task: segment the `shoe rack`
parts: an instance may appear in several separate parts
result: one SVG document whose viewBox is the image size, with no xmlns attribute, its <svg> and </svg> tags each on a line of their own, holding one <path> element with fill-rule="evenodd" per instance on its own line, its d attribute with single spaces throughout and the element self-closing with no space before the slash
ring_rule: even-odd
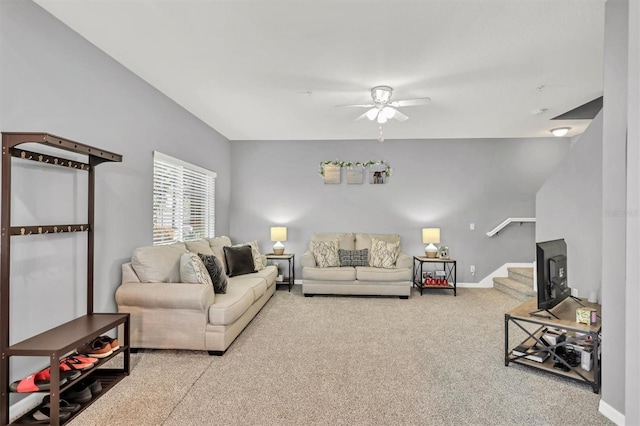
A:
<svg viewBox="0 0 640 426">
<path fill-rule="evenodd" d="M 89 376 L 99 379 L 103 385 L 103 394 L 130 372 L 130 355 L 129 314 L 109 313 L 94 313 L 94 235 L 95 167 L 105 162 L 122 162 L 122 156 L 111 152 L 45 133 L 6 133 L 2 132 L 2 162 L 0 266 L 0 426 L 9 425 L 10 358 L 20 356 L 48 357 L 51 373 L 49 393 L 51 410 L 50 425 L 61 425 L 59 416 L 60 394 L 75 384 Z M 17 343 L 10 345 L 10 262 L 11 238 L 45 238 L 48 234 L 75 232 L 78 236 L 87 235 L 87 291 L 86 314 L 61 325 Z M 11 225 L 11 168 L 14 158 L 18 161 L 35 161 L 46 167 L 64 167 L 88 173 L 88 223 L 51 225 L 17 226 Z M 119 350 L 109 357 L 102 360 L 94 368 L 82 372 L 79 378 L 60 385 L 60 372 L 58 367 L 60 360 L 83 344 L 102 334 L 120 326 L 124 328 L 124 339 Z M 88 156 L 88 163 L 16 148 L 25 143 L 37 144 Z M 96 368 L 121 352 L 124 358 L 123 368 L 116 369 Z M 84 405 L 82 409 L 91 404 L 95 399 Z M 20 423 L 22 417 L 15 422 Z"/>
</svg>

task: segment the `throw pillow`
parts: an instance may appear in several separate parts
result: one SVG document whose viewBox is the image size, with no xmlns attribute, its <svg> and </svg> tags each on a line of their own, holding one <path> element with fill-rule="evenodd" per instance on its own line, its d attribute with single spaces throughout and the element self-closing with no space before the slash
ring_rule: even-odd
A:
<svg viewBox="0 0 640 426">
<path fill-rule="evenodd" d="M 181 282 L 185 283 L 204 284 L 213 285 L 211 278 L 207 269 L 198 255 L 190 252 L 182 255 L 180 262 L 180 276 Z"/>
<path fill-rule="evenodd" d="M 339 249 L 338 252 L 339 256 L 340 266 L 369 266 L 368 257 L 368 249 L 358 250 L 347 250 Z"/>
<path fill-rule="evenodd" d="M 225 273 L 224 268 L 221 261 L 216 257 L 211 255 L 197 254 L 206 268 L 210 277 L 213 287 L 214 293 L 225 294 L 227 289 L 227 277 Z"/>
<path fill-rule="evenodd" d="M 256 272 L 251 248 L 249 245 L 239 247 L 227 246 L 223 248 L 225 255 L 228 276 L 231 277 Z"/>
<path fill-rule="evenodd" d="M 175 244 L 140 247 L 135 249 L 132 256 L 132 266 L 139 278 L 141 282 L 149 283 L 154 282 L 167 282 L 176 283 L 180 282 L 180 262 L 182 254 L 187 253 L 186 246 L 182 243 Z"/>
<path fill-rule="evenodd" d="M 331 241 L 311 241 L 311 250 L 319 268 L 336 267 L 340 266 L 338 252 L 338 239 Z"/>
<path fill-rule="evenodd" d="M 198 254 L 199 253 L 210 255 L 215 255 L 210 246 L 209 243 L 206 239 L 198 239 L 200 240 L 189 241 L 185 241 L 185 244 L 188 251 Z"/>
<path fill-rule="evenodd" d="M 262 255 L 259 249 L 257 240 L 253 241 L 234 245 L 231 247 L 250 246 L 251 248 L 255 271 L 263 270 L 265 266 L 262 261 Z"/>
<path fill-rule="evenodd" d="M 373 238 L 372 240 L 371 259 L 370 266 L 389 269 L 394 268 L 399 250 L 400 242 L 398 241 L 394 243 L 388 243 L 384 241 Z"/>
</svg>

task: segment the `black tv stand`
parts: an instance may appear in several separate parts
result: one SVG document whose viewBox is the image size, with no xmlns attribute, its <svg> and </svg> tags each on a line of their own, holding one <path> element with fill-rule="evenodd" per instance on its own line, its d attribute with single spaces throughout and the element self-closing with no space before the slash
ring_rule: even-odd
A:
<svg viewBox="0 0 640 426">
<path fill-rule="evenodd" d="M 584 307 L 586 306 L 582 303 L 582 299 L 579 298 L 571 295 L 568 296 L 581 306 Z"/>
<path fill-rule="evenodd" d="M 559 317 L 558 317 L 549 310 L 545 309 L 539 309 L 541 310 L 534 311 L 529 313 L 530 316 L 538 317 L 548 319 L 554 318 L 559 319 Z M 541 312 L 545 312 L 549 314 L 550 315 L 546 315 Z"/>
</svg>

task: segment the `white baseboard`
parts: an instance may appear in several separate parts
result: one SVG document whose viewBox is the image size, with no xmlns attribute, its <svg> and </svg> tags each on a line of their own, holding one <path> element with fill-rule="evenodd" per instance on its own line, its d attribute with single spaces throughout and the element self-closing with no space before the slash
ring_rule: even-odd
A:
<svg viewBox="0 0 640 426">
<path fill-rule="evenodd" d="M 459 288 L 489 288 L 493 287 L 493 285 L 489 286 L 486 285 L 481 282 L 477 283 L 460 283 L 460 282 L 455 285 Z"/>
<path fill-rule="evenodd" d="M 534 267 L 535 263 L 531 262 L 532 263 L 506 263 L 484 278 L 479 282 L 477 287 L 484 288 L 493 288 L 493 277 L 508 277 L 508 272 L 507 268 L 512 267 Z"/>
<path fill-rule="evenodd" d="M 42 394 L 31 394 L 10 406 L 9 409 L 10 422 L 14 422 L 19 417 L 23 415 L 38 405 L 42 402 Z"/>
<path fill-rule="evenodd" d="M 619 426 L 625 426 L 625 415 L 621 413 L 605 402 L 601 399 L 599 403 L 599 412 Z"/>
</svg>

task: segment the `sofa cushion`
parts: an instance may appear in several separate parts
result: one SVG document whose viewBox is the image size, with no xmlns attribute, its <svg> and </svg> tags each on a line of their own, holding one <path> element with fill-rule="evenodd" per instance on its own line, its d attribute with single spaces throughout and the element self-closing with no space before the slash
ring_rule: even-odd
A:
<svg viewBox="0 0 640 426">
<path fill-rule="evenodd" d="M 201 240 L 189 241 L 185 241 L 185 243 L 187 250 L 196 254 L 215 255 L 209 244 L 209 242 L 205 239 L 199 239 Z"/>
<path fill-rule="evenodd" d="M 184 283 L 205 284 L 213 286 L 209 272 L 198 255 L 198 254 L 191 252 L 182 254 L 180 262 L 180 281 Z"/>
<path fill-rule="evenodd" d="M 217 257 L 212 255 L 198 254 L 199 257 L 207 270 L 210 277 L 213 286 L 214 292 L 222 294 L 226 293 L 228 286 L 228 281 L 221 261 Z"/>
<path fill-rule="evenodd" d="M 267 265 L 264 269 L 258 271 L 251 275 L 265 280 L 267 288 L 271 287 L 275 282 L 276 277 L 278 273 L 277 268 L 273 265 Z"/>
<path fill-rule="evenodd" d="M 232 324 L 246 312 L 254 304 L 254 292 L 252 288 L 245 286 L 236 286 L 232 285 L 228 287 L 226 294 L 216 295 L 215 302 L 209 309 L 209 322 L 213 325 L 225 325 Z"/>
<path fill-rule="evenodd" d="M 356 269 L 353 267 L 330 267 L 326 268 L 304 267 L 302 271 L 303 279 L 327 281 L 352 281 L 356 280 Z"/>
<path fill-rule="evenodd" d="M 227 274 L 231 277 L 255 272 L 254 262 L 252 254 L 252 248 L 248 245 L 241 246 L 227 246 L 223 248 L 224 253 L 227 266 Z"/>
<path fill-rule="evenodd" d="M 390 243 L 374 238 L 372 238 L 371 257 L 370 266 L 381 268 L 394 268 L 399 251 L 400 242 Z"/>
<path fill-rule="evenodd" d="M 259 249 L 257 240 L 254 241 L 238 244 L 233 245 L 233 247 L 237 247 L 247 245 L 251 247 L 252 254 L 254 265 L 254 270 L 257 271 L 263 270 L 265 266 L 263 263 L 262 255 Z"/>
<path fill-rule="evenodd" d="M 369 253 L 368 255 L 369 249 L 357 250 L 346 250 L 340 249 L 338 250 L 340 266 L 369 266 L 369 260 L 368 262 Z"/>
<path fill-rule="evenodd" d="M 267 285 L 265 279 L 259 277 L 255 274 L 243 275 L 230 278 L 229 286 L 246 287 L 252 289 L 254 296 L 254 301 L 259 299 L 267 290 Z"/>
<path fill-rule="evenodd" d="M 349 250 L 355 250 L 355 237 L 353 233 L 312 233 L 310 241 L 332 241 L 338 238 L 338 248 Z M 310 250 L 313 251 L 312 247 L 310 245 Z"/>
<path fill-rule="evenodd" d="M 133 267 L 141 282 L 180 282 L 180 262 L 182 255 L 187 252 L 186 247 L 184 243 L 174 243 L 176 244 L 153 246 L 148 246 L 136 248 L 133 252 L 131 262 Z"/>
<path fill-rule="evenodd" d="M 362 281 L 376 282 L 395 281 L 410 282 L 412 278 L 412 272 L 410 268 L 393 268 L 389 269 L 372 267 L 355 267 L 357 280 Z"/>
<path fill-rule="evenodd" d="M 223 247 L 232 245 L 229 237 L 225 236 L 211 238 L 207 239 L 213 253 L 213 254 L 221 260 L 225 268 L 225 272 L 227 269 L 227 267 L 224 255 Z"/>
<path fill-rule="evenodd" d="M 339 266 L 338 247 L 338 239 L 334 239 L 333 241 L 311 241 L 311 250 L 316 261 L 317 266 L 321 268 L 331 267 L 335 267 Z"/>
</svg>

